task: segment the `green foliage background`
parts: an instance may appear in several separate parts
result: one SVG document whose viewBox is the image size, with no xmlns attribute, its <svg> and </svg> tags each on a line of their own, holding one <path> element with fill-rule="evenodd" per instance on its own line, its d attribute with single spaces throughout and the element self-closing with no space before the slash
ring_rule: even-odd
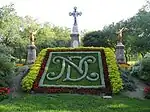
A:
<svg viewBox="0 0 150 112">
<path fill-rule="evenodd" d="M 14 60 L 12 56 L 11 58 L 11 50 L 13 50 L 5 45 L 1 44 L 0 45 L 0 87 L 6 87 L 10 86 L 10 82 L 11 78 L 13 76 L 14 66 L 14 62 L 13 64 Z"/>
<path fill-rule="evenodd" d="M 133 66 L 130 73 L 132 73 L 130 74 L 144 81 L 149 82 L 150 82 L 150 54 L 148 53 L 143 57 L 145 58 L 143 58 L 135 64 Z"/>
</svg>

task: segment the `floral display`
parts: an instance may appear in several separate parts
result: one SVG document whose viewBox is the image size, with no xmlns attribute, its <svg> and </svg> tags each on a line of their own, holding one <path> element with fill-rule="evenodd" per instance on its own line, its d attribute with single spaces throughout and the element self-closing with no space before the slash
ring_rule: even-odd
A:
<svg viewBox="0 0 150 112">
<path fill-rule="evenodd" d="M 99 94 L 103 92 L 104 92 L 107 94 L 111 94 L 112 92 L 115 93 L 119 92 L 122 88 L 122 81 L 120 77 L 120 73 L 118 72 L 118 68 L 116 62 L 114 54 L 109 48 L 95 48 L 91 47 L 93 48 L 69 48 L 71 49 L 65 48 L 53 48 L 44 49 L 39 55 L 35 63 L 31 68 L 29 73 L 27 75 L 22 81 L 22 88 L 27 91 L 43 92 L 50 93 L 62 92 L 79 93 Z M 45 69 L 47 68 L 46 65 L 49 57 L 49 53 L 52 52 L 63 52 L 65 51 L 71 52 L 78 51 L 83 51 L 81 52 L 87 51 L 85 52 L 92 51 L 100 51 L 101 53 L 102 62 L 103 66 L 104 77 L 105 83 L 105 87 L 99 88 L 83 88 L 79 86 L 77 88 L 63 87 L 42 87 L 41 86 L 39 87 L 40 80 L 43 74 Z"/>
<path fill-rule="evenodd" d="M 9 93 L 10 93 L 10 89 L 6 87 L 0 87 L 0 101 L 1 101 L 6 98 L 7 98 Z"/>
<path fill-rule="evenodd" d="M 150 87 L 145 87 L 144 90 L 145 98 L 150 99 Z"/>
</svg>

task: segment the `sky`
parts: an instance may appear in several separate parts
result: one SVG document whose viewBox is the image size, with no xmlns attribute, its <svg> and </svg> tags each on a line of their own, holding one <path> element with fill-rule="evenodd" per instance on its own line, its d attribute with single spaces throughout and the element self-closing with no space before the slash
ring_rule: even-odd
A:
<svg viewBox="0 0 150 112">
<path fill-rule="evenodd" d="M 0 0 L 0 7 L 7 5 L 11 3 L 15 4 L 15 8 L 18 15 L 23 17 L 27 15 L 29 15 L 36 19 L 41 23 L 48 22 L 52 23 L 52 24 L 64 27 L 72 28 L 73 22 L 73 17 L 69 16 L 69 12 L 73 12 L 73 7 L 75 6 L 77 7 L 77 11 L 82 12 L 82 15 L 77 18 L 79 30 L 83 30 L 85 29 L 89 31 L 92 30 L 101 30 L 105 25 L 109 25 L 113 22 L 117 22 L 121 20 L 129 18 L 136 14 L 141 7 L 146 3 L 145 0 Z"/>
</svg>

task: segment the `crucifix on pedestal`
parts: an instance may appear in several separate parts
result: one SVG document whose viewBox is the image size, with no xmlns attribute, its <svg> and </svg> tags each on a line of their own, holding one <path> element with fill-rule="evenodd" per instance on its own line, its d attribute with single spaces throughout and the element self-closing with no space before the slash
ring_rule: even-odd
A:
<svg viewBox="0 0 150 112">
<path fill-rule="evenodd" d="M 74 17 L 74 22 L 71 35 L 70 34 L 71 38 L 71 47 L 78 47 L 80 45 L 79 38 L 78 26 L 77 21 L 77 17 L 82 15 L 82 13 L 81 12 L 77 12 L 77 7 L 74 7 L 74 11 L 69 13 L 69 15 Z"/>
</svg>

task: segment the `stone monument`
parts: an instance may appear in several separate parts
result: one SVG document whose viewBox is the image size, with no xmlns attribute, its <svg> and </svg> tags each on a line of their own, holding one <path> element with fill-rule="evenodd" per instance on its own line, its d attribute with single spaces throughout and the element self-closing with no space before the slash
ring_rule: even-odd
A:
<svg viewBox="0 0 150 112">
<path fill-rule="evenodd" d="M 124 45 L 122 44 L 123 36 L 123 32 L 129 29 L 126 28 L 125 27 L 121 28 L 117 33 L 116 31 L 117 36 L 117 40 L 116 53 L 116 59 L 118 63 L 125 63 L 124 49 Z"/>
<path fill-rule="evenodd" d="M 77 17 L 82 15 L 82 13 L 81 12 L 77 12 L 77 7 L 74 7 L 74 11 L 69 13 L 69 15 L 74 17 L 74 22 L 71 34 L 70 37 L 71 35 L 71 47 L 73 47 L 74 48 L 79 46 L 80 45 L 79 38 L 78 26 L 77 21 Z"/>
<path fill-rule="evenodd" d="M 30 37 L 29 35 L 30 42 L 30 46 L 29 44 L 27 48 L 28 48 L 27 62 L 27 64 L 33 64 L 35 62 L 36 56 L 36 50 L 35 41 L 35 37 L 36 31 L 34 32 L 30 32 Z"/>
</svg>

